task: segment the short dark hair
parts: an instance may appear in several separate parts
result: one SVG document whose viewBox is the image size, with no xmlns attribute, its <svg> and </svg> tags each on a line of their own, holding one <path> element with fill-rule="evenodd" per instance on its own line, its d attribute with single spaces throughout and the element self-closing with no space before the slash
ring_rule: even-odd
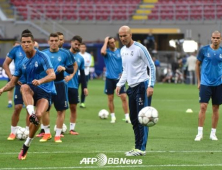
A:
<svg viewBox="0 0 222 170">
<path fill-rule="evenodd" d="M 27 33 L 32 34 L 32 32 L 28 29 L 26 29 L 22 31 L 22 34 L 26 34 Z"/>
<path fill-rule="evenodd" d="M 59 35 L 65 35 L 61 32 L 56 32 L 58 36 Z"/>
<path fill-rule="evenodd" d="M 23 35 L 22 33 L 21 40 L 23 36 L 24 37 L 31 37 L 31 40 L 34 41 L 34 38 L 32 34 L 30 33 L 24 33 Z"/>
<path fill-rule="evenodd" d="M 81 44 L 82 42 L 82 37 L 81 37 L 77 35 L 75 36 L 71 39 L 71 41 L 75 41 L 76 40 L 80 42 Z"/>
<path fill-rule="evenodd" d="M 59 35 L 56 33 L 50 33 L 49 38 L 52 37 L 58 37 L 59 39 Z"/>
<path fill-rule="evenodd" d="M 86 44 L 84 43 L 79 44 L 81 45 L 85 45 L 86 47 Z"/>
<path fill-rule="evenodd" d="M 108 40 L 112 39 L 116 40 L 115 39 L 114 37 L 109 37 Z"/>
</svg>

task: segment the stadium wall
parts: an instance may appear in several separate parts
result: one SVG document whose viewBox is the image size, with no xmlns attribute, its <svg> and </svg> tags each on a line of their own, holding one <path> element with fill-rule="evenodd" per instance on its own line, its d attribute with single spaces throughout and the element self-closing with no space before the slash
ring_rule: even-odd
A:
<svg viewBox="0 0 222 170">
<path fill-rule="evenodd" d="M 205 24 L 199 23 L 177 23 L 161 24 L 163 23 L 158 24 L 146 23 L 147 24 L 129 23 L 121 22 L 123 23 L 110 23 L 112 24 L 104 23 L 62 23 L 62 27 L 63 26 L 67 29 L 72 32 L 76 35 L 80 35 L 83 37 L 84 41 L 103 41 L 106 36 L 112 36 L 116 37 L 119 27 L 123 25 L 127 25 L 131 27 L 132 28 L 140 28 L 138 29 L 148 28 L 152 29 L 153 28 L 178 28 L 181 32 L 182 33 L 186 34 L 187 29 L 192 31 L 192 33 L 191 37 L 202 44 L 206 44 L 210 42 L 210 35 L 212 31 L 217 30 L 221 31 L 221 22 L 215 23 L 203 23 Z M 0 25 L 4 24 L 5 30 L 5 34 L 6 38 L 10 38 L 19 37 L 22 30 L 26 29 L 26 28 L 30 29 L 33 33 L 35 38 L 40 39 L 44 39 L 48 38 L 45 35 L 35 28 L 27 24 L 16 24 L 12 22 L 0 22 Z M 47 24 L 46 22 L 43 27 L 47 27 L 47 31 L 49 32 L 52 31 L 48 29 Z"/>
</svg>

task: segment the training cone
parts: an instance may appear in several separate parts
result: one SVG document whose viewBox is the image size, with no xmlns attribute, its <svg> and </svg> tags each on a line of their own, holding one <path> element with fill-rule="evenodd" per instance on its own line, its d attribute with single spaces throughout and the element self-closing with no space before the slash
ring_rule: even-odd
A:
<svg viewBox="0 0 222 170">
<path fill-rule="evenodd" d="M 192 109 L 188 109 L 187 108 L 186 113 L 193 113 Z"/>
</svg>

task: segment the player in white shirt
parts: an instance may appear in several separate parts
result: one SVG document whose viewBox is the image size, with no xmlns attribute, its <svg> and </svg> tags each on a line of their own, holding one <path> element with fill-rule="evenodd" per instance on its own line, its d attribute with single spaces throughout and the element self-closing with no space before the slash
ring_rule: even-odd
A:
<svg viewBox="0 0 222 170">
<path fill-rule="evenodd" d="M 83 43 L 82 42 L 80 46 L 80 50 L 79 54 L 84 58 L 84 64 L 85 62 L 84 68 L 85 66 L 84 72 L 85 70 L 86 85 L 87 85 L 89 78 L 89 73 L 90 67 L 92 60 L 92 58 L 91 53 L 90 55 L 87 51 L 86 53 L 86 49 L 87 49 L 85 44 Z M 85 98 L 86 96 L 84 94 L 84 88 L 82 87 L 82 83 L 79 78 L 79 86 L 81 83 L 81 95 L 80 108 L 84 108 L 86 107 L 85 104 Z"/>
<path fill-rule="evenodd" d="M 119 30 L 119 37 L 123 45 L 124 45 L 121 50 L 122 63 L 123 67 L 123 72 L 121 77 L 117 85 L 116 92 L 119 97 L 120 93 L 120 88 L 127 82 L 129 86 L 127 93 L 129 100 L 130 119 L 133 126 L 134 133 L 135 137 L 135 148 L 131 151 L 124 153 L 128 156 L 142 156 L 146 154 L 145 149 L 146 151 L 146 146 L 148 135 L 149 128 L 140 124 L 138 120 L 138 114 L 140 110 L 146 106 L 151 106 L 151 100 L 153 93 L 153 89 L 155 82 L 156 77 L 155 76 L 156 71 L 155 66 L 151 57 L 145 46 L 139 43 L 132 40 L 132 34 L 130 28 L 127 26 L 122 26 Z M 149 69 L 150 77 L 147 73 L 147 66 Z"/>
</svg>

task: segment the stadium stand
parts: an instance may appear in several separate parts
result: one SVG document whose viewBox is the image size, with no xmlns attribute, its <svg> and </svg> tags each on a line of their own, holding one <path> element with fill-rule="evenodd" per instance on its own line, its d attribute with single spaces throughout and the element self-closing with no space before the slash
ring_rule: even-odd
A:
<svg viewBox="0 0 222 170">
<path fill-rule="evenodd" d="M 86 20 L 111 20 L 109 19 L 116 20 L 124 20 L 128 19 L 133 15 L 139 4 L 142 0 L 111 0 L 113 1 L 107 0 L 54 0 L 56 1 L 50 0 L 11 0 L 10 2 L 15 8 L 18 14 L 22 16 L 24 20 L 29 19 L 29 15 L 31 19 L 39 19 L 40 17 L 36 11 L 40 12 L 42 15 L 55 20 L 60 19 L 65 19 L 69 20 L 73 19 Z"/>
<path fill-rule="evenodd" d="M 22 20 L 31 19 L 39 19 L 43 17 L 49 18 L 55 20 L 98 20 L 102 21 L 121 20 L 178 20 L 184 21 L 197 20 L 203 20 L 222 19 L 222 0 L 10 0 L 10 4 L 15 7 L 18 15 L 22 16 Z"/>
</svg>

